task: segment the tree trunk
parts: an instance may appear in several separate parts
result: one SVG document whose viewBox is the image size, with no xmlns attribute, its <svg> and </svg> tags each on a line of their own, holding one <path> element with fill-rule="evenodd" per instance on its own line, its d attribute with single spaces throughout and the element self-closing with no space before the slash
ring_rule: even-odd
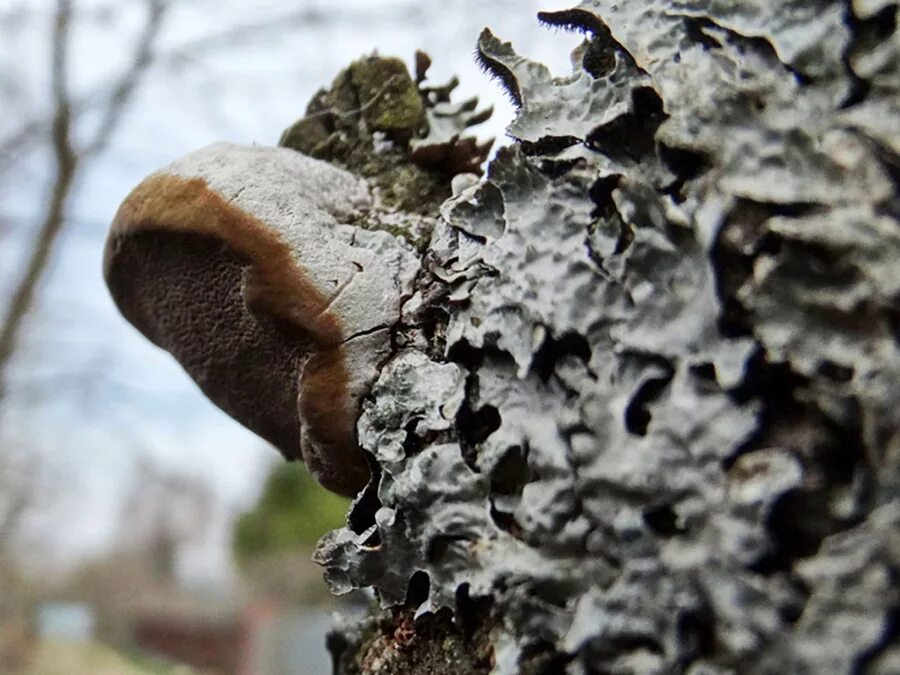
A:
<svg viewBox="0 0 900 675">
<path fill-rule="evenodd" d="M 571 76 L 555 78 L 485 30 L 479 41 L 478 57 L 519 106 L 509 132 L 516 140 L 491 162 L 486 178 L 444 202 L 390 359 L 363 408 L 358 437 L 377 462 L 377 475 L 353 506 L 349 527 L 323 538 L 317 554 L 333 592 L 374 587 L 383 610 L 362 623 L 337 629 L 329 639 L 337 672 L 656 673 L 777 673 L 900 672 L 898 575 L 900 571 L 900 266 L 897 6 L 883 2 L 683 2 L 598 0 L 539 17 L 550 25 L 585 32 Z"/>
</svg>

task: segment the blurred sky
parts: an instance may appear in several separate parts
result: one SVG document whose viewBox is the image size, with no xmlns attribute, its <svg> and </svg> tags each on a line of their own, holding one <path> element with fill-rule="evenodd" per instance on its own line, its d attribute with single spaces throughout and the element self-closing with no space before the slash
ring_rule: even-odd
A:
<svg viewBox="0 0 900 675">
<path fill-rule="evenodd" d="M 251 503 L 276 452 L 214 408 L 168 355 L 152 346 L 118 315 L 103 284 L 100 269 L 104 233 L 120 201 L 144 176 L 182 154 L 217 140 L 263 144 L 275 144 L 282 130 L 301 115 L 309 98 L 354 58 L 374 51 L 401 57 L 409 64 L 416 49 L 425 49 L 434 60 L 429 79 L 441 83 L 456 73 L 462 82 L 454 97 L 477 96 L 496 107 L 494 117 L 478 134 L 499 137 L 513 114 L 503 93 L 473 62 L 474 40 L 485 25 L 524 54 L 547 63 L 555 74 L 569 73 L 569 52 L 580 39 L 539 26 L 536 11 L 565 8 L 577 3 L 555 0 L 302 0 L 296 1 L 174 0 L 156 50 L 156 59 L 108 150 L 82 173 L 71 204 L 70 218 L 22 340 L 10 382 L 11 394 L 0 413 L 0 452 L 19 454 L 42 469 L 41 508 L 31 515 L 23 542 L 38 560 L 65 563 L 102 552 L 121 532 L 123 503 L 140 482 L 140 458 L 162 469 L 208 481 L 220 504 L 207 537 L 187 559 L 187 576 L 216 575 L 226 568 L 225 542 L 229 515 Z M 48 116 L 50 40 L 55 3 L 48 0 L 0 0 L 0 142 L 28 123 Z M 75 132 L 86 138 L 98 121 L 90 109 L 125 66 L 144 14 L 139 0 L 75 0 L 76 18 L 69 71 L 73 92 L 86 111 Z M 47 143 L 39 142 L 0 165 L 0 297 L 5 304 L 21 272 L 27 246 L 43 212 L 51 163 Z"/>
</svg>

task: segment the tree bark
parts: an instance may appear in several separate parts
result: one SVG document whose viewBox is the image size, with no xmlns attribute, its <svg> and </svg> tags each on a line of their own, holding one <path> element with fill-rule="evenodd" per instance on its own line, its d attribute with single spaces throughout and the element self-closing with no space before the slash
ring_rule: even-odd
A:
<svg viewBox="0 0 900 675">
<path fill-rule="evenodd" d="M 590 0 L 569 11 L 541 14 L 544 23 L 585 32 L 571 76 L 555 78 L 485 30 L 479 41 L 479 59 L 519 106 L 509 132 L 516 141 L 496 156 L 483 180 L 444 202 L 402 323 L 395 328 L 397 349 L 365 403 L 358 427 L 360 443 L 373 457 L 377 475 L 355 503 L 347 527 L 322 539 L 317 554 L 333 592 L 374 587 L 382 609 L 365 622 L 337 629 L 329 639 L 337 672 L 654 673 L 897 672 L 900 561 L 900 276 L 898 48 L 895 5 L 880 2 L 692 3 L 632 0 L 612 4 Z"/>
</svg>

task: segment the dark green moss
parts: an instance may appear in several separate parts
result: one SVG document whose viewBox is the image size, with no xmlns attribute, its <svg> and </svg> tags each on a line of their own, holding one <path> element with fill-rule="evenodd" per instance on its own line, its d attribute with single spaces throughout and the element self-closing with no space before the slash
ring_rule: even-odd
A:
<svg viewBox="0 0 900 675">
<path fill-rule="evenodd" d="M 362 113 L 370 129 L 385 132 L 392 136 L 407 139 L 424 128 L 426 124 L 425 105 L 413 80 L 403 62 L 396 58 L 382 58 L 373 56 L 357 61 L 350 66 L 350 79 L 358 97 Z"/>
<path fill-rule="evenodd" d="M 279 141 L 279 145 L 292 148 L 308 155 L 312 155 L 316 148 L 327 141 L 333 132 L 322 115 L 311 115 L 300 119 L 284 131 Z"/>
<path fill-rule="evenodd" d="M 279 144 L 340 166 L 373 181 L 383 205 L 389 209 L 420 215 L 435 216 L 439 206 L 450 194 L 450 182 L 455 166 L 423 166 L 414 159 L 410 147 L 410 140 L 427 136 L 429 129 L 426 111 L 430 104 L 426 92 L 417 85 L 400 59 L 370 56 L 354 62 L 337 76 L 329 89 L 319 90 L 308 106 L 306 116 L 297 121 L 283 133 Z M 370 228 L 392 230 L 369 220 L 358 225 Z M 419 245 L 422 236 L 410 237 L 408 233 L 395 232 Z"/>
</svg>

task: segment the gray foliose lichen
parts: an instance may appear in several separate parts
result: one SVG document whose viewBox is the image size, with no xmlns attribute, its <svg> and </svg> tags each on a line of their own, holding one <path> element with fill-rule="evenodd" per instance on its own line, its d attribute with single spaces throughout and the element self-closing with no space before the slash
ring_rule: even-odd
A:
<svg viewBox="0 0 900 675">
<path fill-rule="evenodd" d="M 550 673 L 900 673 L 900 200 L 900 98 L 896 3 L 618 0 L 539 15 L 546 24 L 584 32 L 570 76 L 556 77 L 486 31 L 479 40 L 479 58 L 519 106 L 509 132 L 516 142 L 498 152 L 484 179 L 444 202 L 416 295 L 406 304 L 404 338 L 366 401 L 358 428 L 361 445 L 375 458 L 379 474 L 355 503 L 348 527 L 324 538 L 316 554 L 335 593 L 372 586 L 384 607 L 413 604 L 419 615 L 457 606 L 462 595 L 490 599 L 495 620 L 493 672 L 533 672 L 541 654 Z"/>
</svg>

